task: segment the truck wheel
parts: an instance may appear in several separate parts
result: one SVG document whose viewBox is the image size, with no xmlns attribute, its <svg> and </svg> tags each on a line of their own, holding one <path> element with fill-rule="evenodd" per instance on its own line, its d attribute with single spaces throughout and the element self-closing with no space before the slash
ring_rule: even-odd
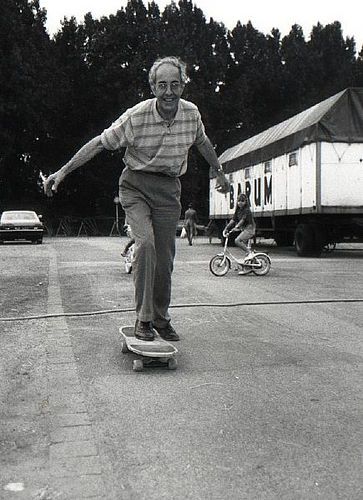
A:
<svg viewBox="0 0 363 500">
<path fill-rule="evenodd" d="M 312 226 L 308 224 L 299 224 L 295 231 L 295 246 L 298 256 L 312 256 L 314 252 L 315 242 L 315 238 L 314 231 Z"/>
</svg>

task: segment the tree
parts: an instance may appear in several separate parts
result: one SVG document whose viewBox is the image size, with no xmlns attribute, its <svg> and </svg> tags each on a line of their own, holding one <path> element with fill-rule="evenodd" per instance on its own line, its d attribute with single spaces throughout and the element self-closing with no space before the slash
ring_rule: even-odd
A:
<svg viewBox="0 0 363 500">
<path fill-rule="evenodd" d="M 311 101 L 317 102 L 322 99 L 326 98 L 347 87 L 351 86 L 354 80 L 353 75 L 353 70 L 355 59 L 355 43 L 353 38 L 343 38 L 341 25 L 337 20 L 333 23 L 329 24 L 324 27 L 319 23 L 313 27 L 310 39 L 308 45 L 309 57 L 306 65 L 308 78 L 310 83 L 309 96 Z"/>
<path fill-rule="evenodd" d="M 148 71 L 155 58 L 167 55 L 177 55 L 187 62 L 190 80 L 183 96 L 199 106 L 208 135 L 220 153 L 228 147 L 269 127 L 350 85 L 363 85 L 363 51 L 356 57 L 354 38 L 343 38 L 340 22 L 313 27 L 309 41 L 305 40 L 301 27 L 295 24 L 288 35 L 282 39 L 277 28 L 266 35 L 255 29 L 251 22 L 242 25 L 239 21 L 231 32 L 223 24 L 205 17 L 202 10 L 188 0 L 168 3 L 162 14 L 154 1 L 146 5 L 142 0 L 130 0 L 114 14 L 97 20 L 89 12 L 79 25 L 74 18 L 64 19 L 61 29 L 51 41 L 45 30 L 46 12 L 39 7 L 38 0 L 3 0 L 0 22 L 2 37 L 0 47 L 0 118 L 3 126 L 0 130 L 0 198 L 3 206 L 15 206 L 18 200 L 28 198 L 29 204 L 45 202 L 37 188 L 36 180 L 40 169 L 46 172 L 57 170 L 88 140 L 98 134 L 128 108 L 152 96 L 148 82 Z M 72 174 L 52 202 L 52 210 L 65 214 L 89 215 L 114 213 L 113 198 L 117 191 L 117 179 L 123 167 L 122 152 L 105 152 L 95 157 L 90 164 Z M 183 178 L 183 206 L 192 201 L 204 216 L 208 210 L 208 166 L 196 150 L 191 149 L 188 173 Z"/>
<path fill-rule="evenodd" d="M 2 35 L 0 49 L 0 119 L 3 126 L 0 132 L 0 139 L 2 144 L 0 162 L 1 201 L 4 205 L 8 203 L 16 206 L 20 199 L 26 200 L 38 197 L 36 180 L 40 169 L 44 166 L 43 149 L 52 125 L 51 121 L 57 106 L 57 88 L 56 84 L 58 72 L 53 60 L 51 43 L 45 29 L 45 11 L 40 9 L 38 0 L 3 0 L 0 21 L 0 31 Z"/>
<path fill-rule="evenodd" d="M 225 111 L 225 124 L 226 134 L 224 144 L 230 146 L 266 128 L 275 122 L 283 105 L 283 91 L 282 68 L 280 49 L 280 34 L 278 30 L 272 30 L 271 34 L 266 36 L 254 28 L 250 21 L 245 26 L 239 22 L 229 35 L 230 51 L 233 60 L 227 72 L 223 96 L 223 100 Z"/>
<path fill-rule="evenodd" d="M 308 107 L 307 97 L 310 86 L 310 78 L 307 72 L 310 65 L 309 60 L 309 49 L 301 26 L 294 24 L 288 35 L 283 38 L 281 44 L 281 55 L 283 67 L 284 90 L 285 98 L 284 106 L 285 112 L 285 119 Z"/>
<path fill-rule="evenodd" d="M 63 20 L 61 31 L 55 36 L 55 43 L 58 60 L 68 81 L 64 109 L 58 124 L 58 136 L 61 140 L 57 155 L 58 167 L 71 157 L 78 148 L 92 137 L 97 135 L 124 111 L 143 99 L 149 98 L 151 94 L 147 79 L 149 62 L 156 57 L 160 15 L 156 3 L 150 3 L 147 10 L 141 0 L 130 0 L 125 8 L 121 8 L 116 14 L 95 21 L 90 13 L 85 15 L 84 22 L 78 25 L 74 18 Z M 108 212 L 113 207 L 109 202 L 117 192 L 118 177 L 123 167 L 120 152 L 108 152 L 97 156 L 86 166 L 73 173 L 71 179 L 66 179 L 61 191 L 66 196 L 58 195 L 57 207 L 82 215 L 88 215 L 96 210 Z"/>
<path fill-rule="evenodd" d="M 363 86 L 363 47 L 357 58 L 354 64 L 354 86 Z"/>
</svg>

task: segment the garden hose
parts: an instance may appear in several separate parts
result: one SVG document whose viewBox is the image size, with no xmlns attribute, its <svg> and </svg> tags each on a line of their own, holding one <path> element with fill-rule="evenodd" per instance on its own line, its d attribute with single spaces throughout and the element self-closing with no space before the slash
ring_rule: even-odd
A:
<svg viewBox="0 0 363 500">
<path fill-rule="evenodd" d="M 170 309 L 185 308 L 211 308 L 247 307 L 264 306 L 293 305 L 326 304 L 335 303 L 362 303 L 363 299 L 322 299 L 310 300 L 272 301 L 250 302 L 217 303 L 199 303 L 179 304 L 169 305 Z M 135 308 L 117 308 L 111 309 L 80 312 L 69 312 L 53 313 L 15 317 L 0 317 L 0 322 L 10 322 L 36 320 L 64 317 L 79 317 L 110 314 L 135 312 Z"/>
</svg>

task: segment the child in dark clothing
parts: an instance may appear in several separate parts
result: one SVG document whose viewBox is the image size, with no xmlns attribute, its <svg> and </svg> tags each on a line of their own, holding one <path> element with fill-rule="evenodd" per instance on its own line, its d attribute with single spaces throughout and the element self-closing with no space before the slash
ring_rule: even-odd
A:
<svg viewBox="0 0 363 500">
<path fill-rule="evenodd" d="M 250 208 L 247 196 L 242 193 L 238 196 L 237 203 L 237 207 L 233 216 L 233 217 L 227 225 L 223 232 L 223 236 L 226 237 L 231 231 L 242 231 L 235 240 L 235 244 L 245 252 L 244 262 L 250 258 L 250 252 L 247 245 L 249 239 L 250 239 L 255 235 L 256 225 L 252 214 Z"/>
</svg>

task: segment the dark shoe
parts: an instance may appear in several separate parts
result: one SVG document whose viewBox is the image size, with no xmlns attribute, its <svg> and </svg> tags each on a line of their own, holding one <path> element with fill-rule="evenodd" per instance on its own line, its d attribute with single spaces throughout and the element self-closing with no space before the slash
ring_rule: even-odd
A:
<svg viewBox="0 0 363 500">
<path fill-rule="evenodd" d="M 178 341 L 181 339 L 180 338 L 174 329 L 169 322 L 165 327 L 158 327 L 154 325 L 154 328 L 164 340 L 171 341 Z"/>
<path fill-rule="evenodd" d="M 136 338 L 141 340 L 148 341 L 153 341 L 155 337 L 154 330 L 153 330 L 151 322 L 144 322 L 136 320 L 135 326 L 135 330 L 134 334 Z"/>
</svg>

